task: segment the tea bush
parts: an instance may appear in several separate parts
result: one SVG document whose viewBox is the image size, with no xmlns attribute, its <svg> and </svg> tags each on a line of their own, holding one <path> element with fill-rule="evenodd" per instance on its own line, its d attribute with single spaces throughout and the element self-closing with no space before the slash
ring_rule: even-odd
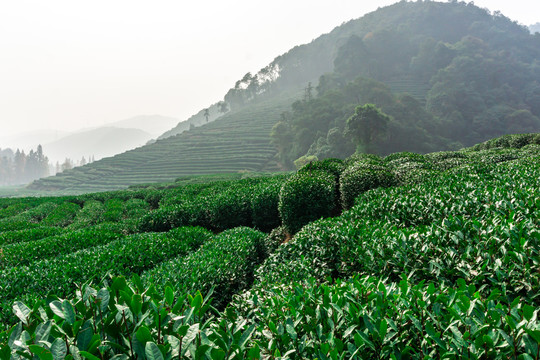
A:
<svg viewBox="0 0 540 360">
<path fill-rule="evenodd" d="M 0 287 L 2 294 L 0 301 L 0 323 L 4 323 L 12 317 L 10 313 L 11 304 L 14 299 L 29 300 L 44 296 L 48 293 L 53 293 L 59 296 L 66 296 L 74 291 L 76 285 L 86 281 L 98 282 L 108 273 L 123 275 L 139 274 L 143 271 L 156 266 L 159 263 L 178 256 L 188 254 L 210 238 L 211 234 L 207 229 L 186 227 L 173 230 L 169 233 L 157 233 L 135 234 L 102 246 L 98 246 L 49 259 L 38 261 L 29 266 L 9 267 L 0 271 Z"/>
<path fill-rule="evenodd" d="M 340 180 L 340 187 L 341 201 L 343 209 L 349 209 L 354 203 L 355 198 L 365 191 L 379 187 L 388 187 L 394 185 L 395 181 L 394 177 L 391 172 L 382 166 L 372 165 L 357 164 L 346 169 L 343 173 Z"/>
<path fill-rule="evenodd" d="M 291 234 L 295 233 L 308 223 L 322 217 L 327 217 L 331 215 L 335 208 L 335 183 L 334 176 L 321 171 L 313 171 L 309 173 L 301 173 L 294 175 L 285 182 L 282 187 L 280 192 L 278 208 L 281 219 L 284 226 Z"/>
<path fill-rule="evenodd" d="M 50 226 L 54 226 L 65 227 L 71 224 L 79 211 L 81 210 L 80 206 L 74 203 L 70 202 L 64 202 L 64 203 L 55 208 L 41 223 L 43 225 Z"/>
<path fill-rule="evenodd" d="M 233 295 L 248 288 L 252 283 L 255 269 L 264 259 L 268 251 L 265 246 L 265 234 L 249 228 L 242 227 L 227 230 L 209 240 L 197 251 L 186 257 L 181 257 L 162 264 L 146 272 L 141 276 L 144 283 L 148 285 L 155 284 L 161 289 L 165 284 L 169 284 L 182 293 L 188 293 L 197 290 L 207 292 L 213 289 L 216 306 L 222 308 L 229 302 Z"/>
<path fill-rule="evenodd" d="M 268 184 L 261 184 L 253 192 L 251 200 L 251 214 L 253 221 L 253 225 L 255 228 L 264 232 L 268 232 L 280 225 L 280 220 L 278 208 L 279 202 L 279 195 L 282 184 L 281 178 L 279 181 L 275 181 Z"/>
</svg>

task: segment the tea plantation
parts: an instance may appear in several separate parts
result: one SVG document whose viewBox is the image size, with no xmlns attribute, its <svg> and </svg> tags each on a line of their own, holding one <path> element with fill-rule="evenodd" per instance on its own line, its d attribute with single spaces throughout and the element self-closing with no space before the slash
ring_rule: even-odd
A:
<svg viewBox="0 0 540 360">
<path fill-rule="evenodd" d="M 224 177 L 185 178 L 173 184 L 135 187 L 125 190 L 65 197 L 0 199 L 0 359 L 150 359 L 540 359 L 540 134 L 508 135 L 461 151 L 425 154 L 395 153 L 384 158 L 359 153 L 345 160 L 329 159 L 309 164 L 294 174 L 280 174 L 236 179 Z"/>
</svg>

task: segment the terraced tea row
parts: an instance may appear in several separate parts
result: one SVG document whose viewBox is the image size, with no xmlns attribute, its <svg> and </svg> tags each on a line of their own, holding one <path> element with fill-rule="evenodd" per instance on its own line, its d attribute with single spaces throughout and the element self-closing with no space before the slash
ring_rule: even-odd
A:
<svg viewBox="0 0 540 360">
<path fill-rule="evenodd" d="M 56 176 L 37 181 L 31 185 L 31 189 L 56 191 L 60 190 L 72 193 L 78 192 L 122 189 L 129 185 L 144 183 L 171 181 L 178 177 L 195 174 L 204 174 L 227 173 L 245 171 L 262 171 L 276 153 L 275 147 L 270 144 L 270 130 L 279 119 L 280 114 L 287 109 L 295 98 L 280 98 L 274 100 L 257 104 L 250 108 L 227 114 L 215 121 L 189 131 L 113 157 L 104 159 L 88 165 L 64 172 Z"/>
</svg>

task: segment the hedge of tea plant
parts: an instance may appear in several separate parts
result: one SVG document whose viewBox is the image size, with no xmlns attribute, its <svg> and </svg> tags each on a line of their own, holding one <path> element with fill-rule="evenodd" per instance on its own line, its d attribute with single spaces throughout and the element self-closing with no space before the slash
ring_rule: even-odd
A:
<svg viewBox="0 0 540 360">
<path fill-rule="evenodd" d="M 506 136 L 469 149 L 423 155 L 408 153 L 393 154 L 385 158 L 358 153 L 345 161 L 327 160 L 312 163 L 294 175 L 207 182 L 186 182 L 59 198 L 0 199 L 0 330 L 0 359 L 38 358 L 43 359 L 164 359 L 177 358 L 218 359 L 319 358 L 324 359 L 425 358 L 468 359 L 539 359 L 540 327 L 538 316 L 540 301 L 540 149 L 536 134 Z M 343 195 L 338 186 L 354 178 L 352 172 L 375 168 L 384 169 L 393 181 L 360 191 L 345 189 L 351 208 L 343 213 L 336 204 Z M 264 233 L 238 225 L 249 225 L 271 234 Z M 306 220 L 306 214 L 314 210 L 318 213 Z M 207 229 L 188 227 L 184 225 L 201 225 Z"/>
<path fill-rule="evenodd" d="M 265 240 L 266 234 L 246 227 L 241 227 L 227 230 L 213 237 L 194 253 L 165 262 L 142 274 L 143 283 L 148 285 L 153 284 L 162 289 L 167 283 L 182 293 L 189 293 L 199 290 L 207 293 L 212 288 L 215 297 L 214 304 L 219 307 L 223 307 L 228 304 L 233 295 L 250 287 L 253 281 L 255 268 L 268 256 Z"/>
<path fill-rule="evenodd" d="M 385 166 L 371 165 L 359 163 L 347 168 L 342 174 L 340 178 L 340 188 L 341 202 L 343 209 L 348 209 L 354 204 L 354 200 L 361 194 L 366 191 L 380 187 L 389 187 L 395 184 L 395 177 Z"/>
<path fill-rule="evenodd" d="M 280 191 L 278 207 L 280 216 L 284 227 L 292 234 L 296 233 L 305 225 L 322 217 L 327 217 L 332 214 L 336 206 L 335 193 L 336 182 L 335 177 L 331 174 L 318 170 L 294 175 L 285 182 Z"/>
<path fill-rule="evenodd" d="M 188 254 L 196 249 L 211 237 L 211 233 L 206 229 L 185 227 L 172 230 L 167 233 L 157 233 L 135 234 L 105 245 L 98 246 L 49 259 L 42 260 L 31 263 L 27 266 L 8 267 L 0 271 L 0 288 L 2 292 L 0 322 L 3 323 L 10 318 L 10 304 L 15 299 L 34 299 L 52 292 L 60 296 L 66 296 L 74 291 L 76 285 L 86 281 L 99 281 L 108 273 L 123 275 L 139 274 L 145 270 L 155 267 L 159 263 L 175 257 Z"/>
</svg>

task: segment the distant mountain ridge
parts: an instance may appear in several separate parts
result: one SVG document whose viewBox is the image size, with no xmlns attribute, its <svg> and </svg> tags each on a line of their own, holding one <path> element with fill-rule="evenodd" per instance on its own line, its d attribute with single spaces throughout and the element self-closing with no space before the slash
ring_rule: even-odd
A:
<svg viewBox="0 0 540 360">
<path fill-rule="evenodd" d="M 87 160 L 91 157 L 95 158 L 96 160 L 116 155 L 143 145 L 152 138 L 152 135 L 139 129 L 132 129 L 112 127 L 99 127 L 99 128 L 87 130 L 66 136 L 56 141 L 49 143 L 43 145 L 43 150 L 51 162 L 61 162 L 66 158 L 79 161 L 83 156 Z"/>
<path fill-rule="evenodd" d="M 360 76 L 380 81 L 394 91 L 411 93 L 412 97 L 399 97 L 387 104 L 397 106 L 406 101 L 412 106 L 421 106 L 436 122 L 411 123 L 408 127 L 425 126 L 422 130 L 449 147 L 462 146 L 472 139 L 467 129 L 469 125 L 487 132 L 472 134 L 477 138 L 483 136 L 487 139 L 518 129 L 534 128 L 539 121 L 540 85 L 540 72 L 534 72 L 529 65 L 540 59 L 539 39 L 529 33 L 528 29 L 497 13 L 493 15 L 469 2 L 408 2 L 402 1 L 346 23 L 307 44 L 295 47 L 255 74 L 247 73 L 223 98 L 231 110 L 226 114 L 186 129 L 178 125 L 177 131 L 154 143 L 74 170 L 62 176 L 41 180 L 31 185 L 38 189 L 62 189 L 79 192 L 98 190 L 118 189 L 132 184 L 174 180 L 178 176 L 209 173 L 274 170 L 281 169 L 276 160 L 277 146 L 271 143 L 270 129 L 295 109 L 291 105 L 298 100 L 306 102 L 322 93 L 331 100 L 333 91 Z M 297 140 L 305 148 L 326 144 L 310 144 L 314 139 L 327 137 L 323 126 L 321 133 L 297 134 Z M 415 139 L 410 139 L 392 151 L 407 151 Z M 455 74 L 456 69 L 471 69 L 469 73 Z M 373 96 L 384 103 L 385 92 Z M 482 57 L 483 61 L 466 63 L 476 56 Z M 496 68 L 490 68 L 491 59 L 496 59 Z M 445 86 L 450 86 L 452 93 L 443 93 Z M 341 113 L 339 123 L 343 124 L 345 113 Z M 201 119 L 202 110 L 192 119 Z M 461 142 L 452 142 L 451 136 L 457 137 Z M 313 131 L 306 118 L 307 131 Z M 508 58 L 508 69 L 501 61 Z"/>
<path fill-rule="evenodd" d="M 110 127 L 124 128 L 133 129 L 138 129 L 150 134 L 152 137 L 156 138 L 162 134 L 175 126 L 179 123 L 179 119 L 172 117 L 165 116 L 154 114 L 156 115 L 141 115 L 118 121 L 106 124 L 105 126 Z"/>
</svg>

